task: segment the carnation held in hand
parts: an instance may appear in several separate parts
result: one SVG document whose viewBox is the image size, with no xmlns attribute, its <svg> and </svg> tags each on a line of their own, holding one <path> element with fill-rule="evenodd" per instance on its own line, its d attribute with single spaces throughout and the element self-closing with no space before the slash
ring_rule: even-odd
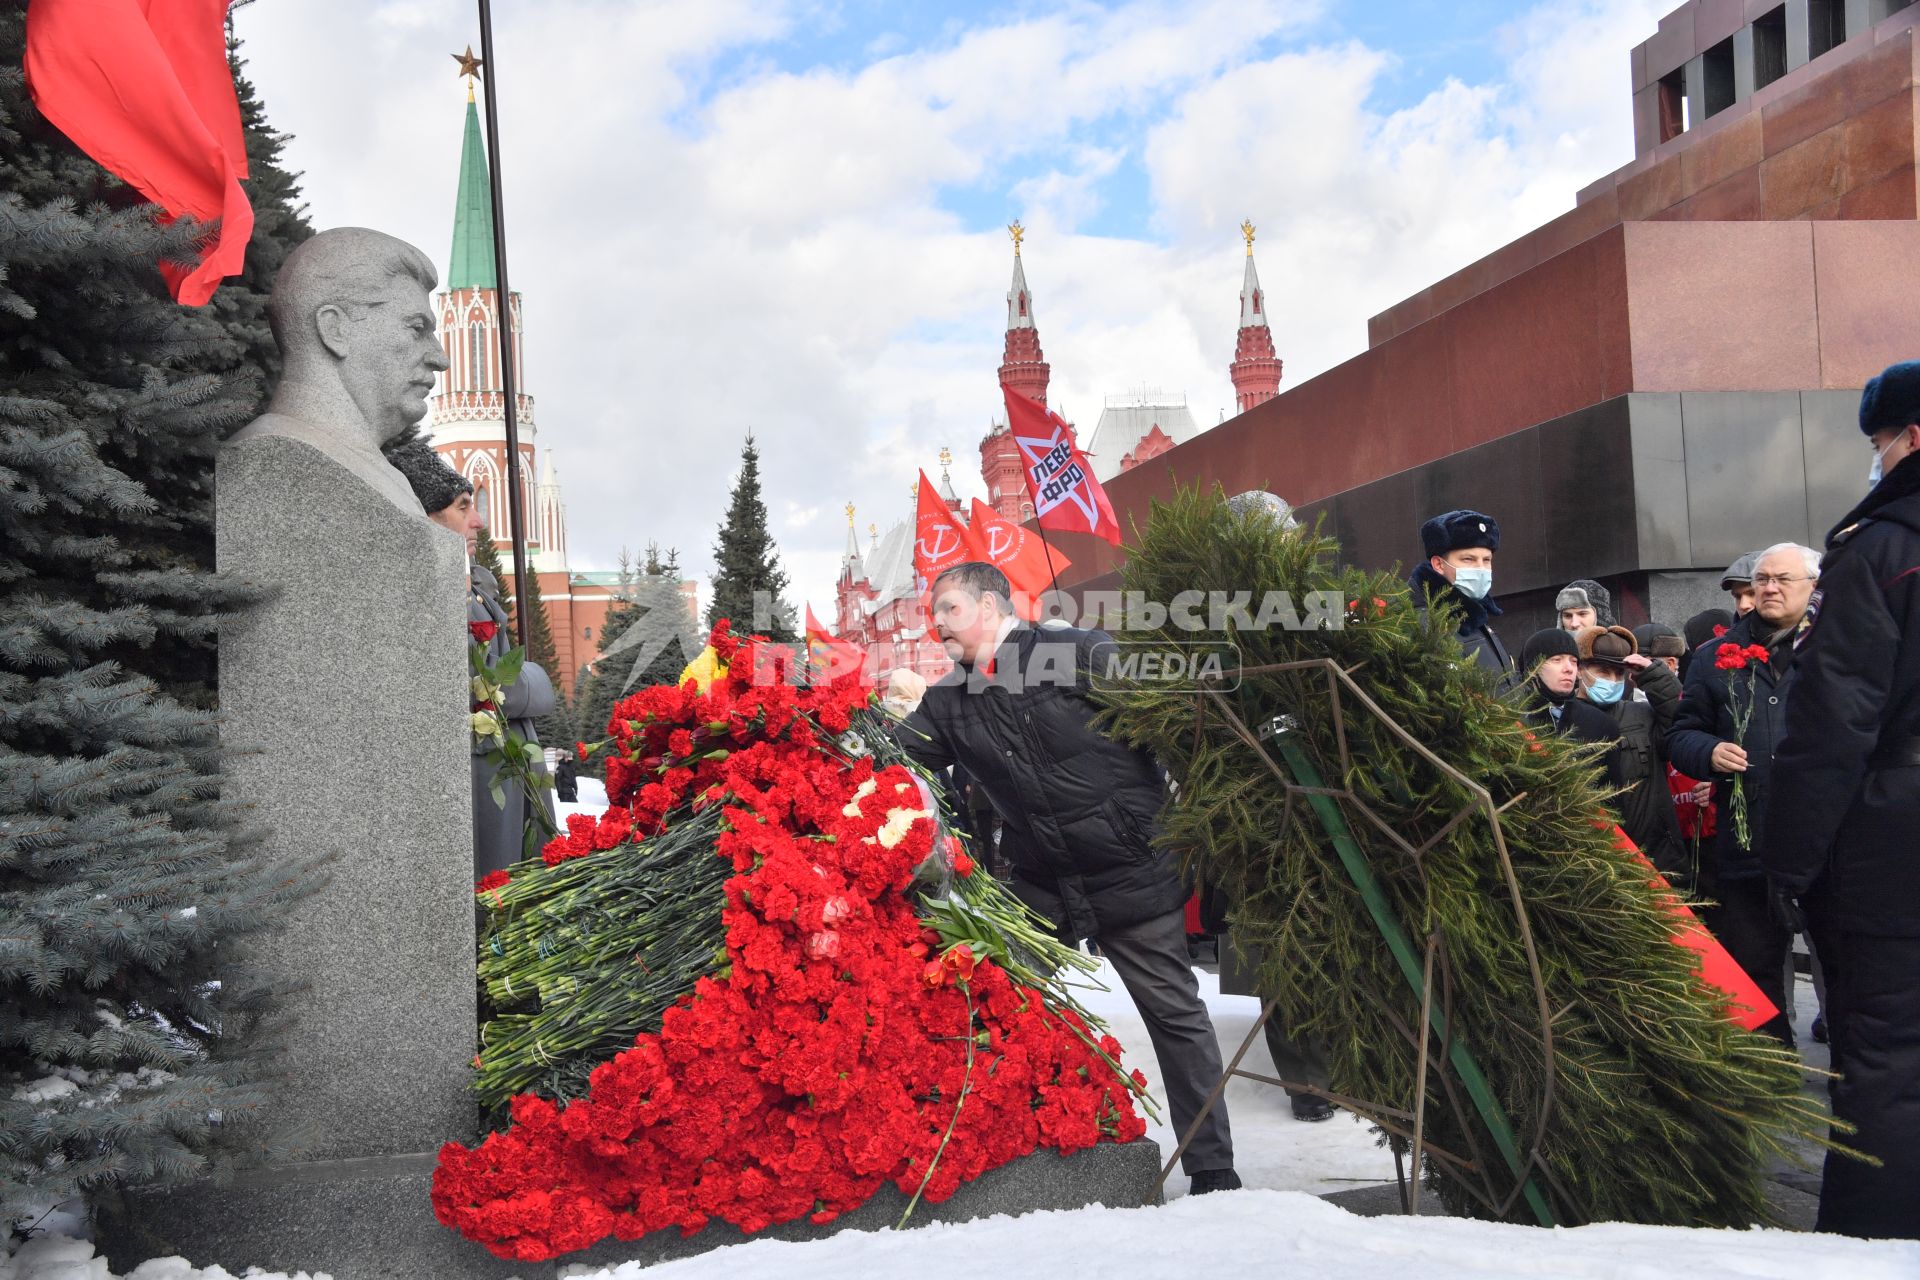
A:
<svg viewBox="0 0 1920 1280">
<path fill-rule="evenodd" d="M 508 1100 L 510 1123 L 471 1149 L 450 1141 L 442 1150 L 431 1197 L 439 1220 L 505 1258 L 532 1261 L 672 1226 L 690 1234 L 717 1217 L 750 1232 L 804 1216 L 822 1224 L 863 1203 L 885 1182 L 937 1203 L 968 1179 L 1044 1146 L 1067 1154 L 1102 1140 L 1131 1141 L 1146 1129 L 1132 1102 L 1145 1078 L 1119 1067 L 1120 1046 L 1075 1007 L 1061 975 L 1088 967 L 966 856 L 903 757 L 856 755 L 848 744 L 892 745 L 856 679 L 800 688 L 785 679 L 788 650 L 731 637 L 724 621 L 712 636 L 711 683 L 644 689 L 616 706 L 607 743 L 610 810 L 598 820 L 575 815 L 566 834 L 480 895 L 490 913 L 480 969 L 498 1016 L 484 1027 L 478 1077 L 482 1101 Z"/>
</svg>

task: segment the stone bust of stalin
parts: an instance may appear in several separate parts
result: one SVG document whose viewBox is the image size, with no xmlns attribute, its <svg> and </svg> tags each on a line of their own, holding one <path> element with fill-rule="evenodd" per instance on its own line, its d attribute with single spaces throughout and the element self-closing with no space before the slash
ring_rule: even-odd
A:
<svg viewBox="0 0 1920 1280">
<path fill-rule="evenodd" d="M 398 508 L 418 516 L 422 510 L 405 479 L 385 458 L 380 448 L 423 417 L 436 374 L 450 365 L 436 332 L 429 296 L 438 279 L 432 263 L 419 249 L 393 237 L 361 227 L 323 230 L 290 253 L 277 274 L 268 305 L 268 320 L 283 358 L 283 373 L 266 412 L 233 436 L 230 445 L 261 437 L 288 437 L 309 444 L 345 468 Z"/>
</svg>

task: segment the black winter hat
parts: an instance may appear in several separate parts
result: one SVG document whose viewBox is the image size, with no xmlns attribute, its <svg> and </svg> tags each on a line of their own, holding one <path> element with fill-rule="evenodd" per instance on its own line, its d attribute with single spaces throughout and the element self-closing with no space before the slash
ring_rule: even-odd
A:
<svg viewBox="0 0 1920 1280">
<path fill-rule="evenodd" d="M 1498 551 L 1500 534 L 1497 522 L 1491 517 L 1476 511 L 1461 509 L 1435 516 L 1422 523 L 1420 534 L 1425 557 L 1443 556 L 1452 551 L 1469 548 L 1482 548 Z"/>
<path fill-rule="evenodd" d="M 1862 393 L 1859 408 L 1859 424 L 1863 434 L 1871 436 L 1878 431 L 1903 427 L 1920 422 L 1920 361 L 1905 361 L 1890 366 L 1867 382 Z"/>
<path fill-rule="evenodd" d="M 427 514 L 432 515 L 444 510 L 460 496 L 474 491 L 472 484 L 450 467 L 423 437 L 415 437 L 386 451 L 387 459 L 406 479 Z"/>
<path fill-rule="evenodd" d="M 1580 652 L 1575 636 L 1557 627 L 1536 631 L 1526 642 L 1522 650 L 1521 665 L 1523 672 L 1531 672 L 1549 657 L 1563 655 L 1579 658 Z"/>
</svg>

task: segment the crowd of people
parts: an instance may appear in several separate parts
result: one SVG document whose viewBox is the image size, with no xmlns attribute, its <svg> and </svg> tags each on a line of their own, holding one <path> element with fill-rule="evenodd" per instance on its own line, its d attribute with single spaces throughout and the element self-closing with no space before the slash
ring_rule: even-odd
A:
<svg viewBox="0 0 1920 1280">
<path fill-rule="evenodd" d="M 1905 362 L 1871 380 L 1862 394 L 1858 423 L 1873 451 L 1868 494 L 1826 537 L 1826 552 L 1785 540 L 1736 559 L 1720 581 L 1729 603 L 1688 617 L 1680 630 L 1653 620 L 1630 630 L 1618 621 L 1607 589 L 1591 579 L 1571 582 L 1556 597 L 1559 625 L 1529 635 L 1514 662 L 1494 629 L 1491 581 L 1500 528 L 1490 515 L 1456 510 L 1427 521 L 1420 531 L 1427 559 L 1409 580 L 1426 607 L 1449 602 L 1466 656 L 1491 671 L 1532 727 L 1593 745 L 1603 765 L 1619 825 L 1673 885 L 1694 897 L 1705 925 L 1780 1012 L 1760 1030 L 1794 1046 L 1794 938 L 1806 937 L 1819 1012 L 1807 1030 L 1831 1046 L 1833 1112 L 1850 1129 L 1837 1135 L 1878 1164 L 1832 1153 L 1824 1168 L 1819 1228 L 1857 1236 L 1920 1238 L 1920 853 L 1913 840 L 1920 817 L 1920 461 L 1920 362 Z"/>
</svg>

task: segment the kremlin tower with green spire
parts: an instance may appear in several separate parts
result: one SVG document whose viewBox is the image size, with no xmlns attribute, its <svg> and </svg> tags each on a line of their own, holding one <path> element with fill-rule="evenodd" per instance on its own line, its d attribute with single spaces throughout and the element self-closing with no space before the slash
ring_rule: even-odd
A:
<svg viewBox="0 0 1920 1280">
<path fill-rule="evenodd" d="M 439 332 L 450 362 L 431 397 L 428 427 L 435 450 L 474 485 L 476 503 L 504 558 L 511 558 L 504 390 L 499 358 L 500 295 L 497 286 L 488 160 L 470 80 L 455 206 L 452 243 L 444 290 L 436 296 Z M 524 327 L 520 293 L 508 298 L 517 400 L 518 457 L 513 462 L 521 481 L 530 572 L 536 574 L 561 668 L 551 674 L 559 686 L 568 688 L 577 669 L 598 655 L 597 638 L 614 599 L 613 574 L 572 574 L 568 561 L 564 504 L 551 451 L 536 460 L 537 429 L 533 398 L 525 392 Z"/>
</svg>

